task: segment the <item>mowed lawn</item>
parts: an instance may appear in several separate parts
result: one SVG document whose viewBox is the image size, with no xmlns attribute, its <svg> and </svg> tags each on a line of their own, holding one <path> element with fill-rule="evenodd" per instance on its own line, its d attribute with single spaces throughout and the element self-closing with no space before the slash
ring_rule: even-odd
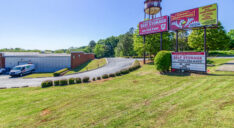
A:
<svg viewBox="0 0 234 128">
<path fill-rule="evenodd" d="M 23 77 L 24 78 L 40 78 L 49 77 L 53 77 L 53 73 L 32 73 L 34 74 L 30 74 Z"/>
<path fill-rule="evenodd" d="M 22 127 L 26 128 L 39 127 L 56 127 L 69 128 L 73 127 L 80 128 L 84 128 L 88 127 L 93 128 L 109 127 L 124 128 L 133 128 L 137 127 L 141 128 L 154 127 L 177 128 L 213 128 L 217 127 L 228 128 L 233 128 L 234 124 L 234 72 L 215 72 L 215 67 L 210 67 L 211 75 L 207 75 L 187 74 L 183 76 L 174 74 L 166 75 L 160 75 L 155 69 L 153 65 L 145 65 L 140 69 L 124 76 L 114 78 L 108 81 L 98 81 L 93 83 L 76 85 L 72 85 L 64 87 L 55 87 L 43 89 L 39 88 L 32 88 L 12 89 L 0 90 L 0 127 Z M 211 59 L 217 65 L 228 61 L 230 59 Z"/>
<path fill-rule="evenodd" d="M 72 70 L 71 70 L 64 75 L 66 75 L 78 73 L 87 71 L 96 69 L 103 66 L 107 64 L 106 58 L 101 58 L 103 59 L 97 59 L 89 61 L 83 64 Z"/>
</svg>

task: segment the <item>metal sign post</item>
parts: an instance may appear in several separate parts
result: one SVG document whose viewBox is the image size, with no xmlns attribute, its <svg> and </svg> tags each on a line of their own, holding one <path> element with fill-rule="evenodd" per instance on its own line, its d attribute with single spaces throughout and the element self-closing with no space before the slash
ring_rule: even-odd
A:
<svg viewBox="0 0 234 128">
<path fill-rule="evenodd" d="M 204 28 L 204 46 L 205 60 L 205 73 L 207 73 L 207 49 L 206 51 L 207 47 L 206 45 L 207 39 L 206 41 L 207 32 L 206 34 L 207 30 L 206 32 L 207 29 L 205 25 Z"/>
</svg>

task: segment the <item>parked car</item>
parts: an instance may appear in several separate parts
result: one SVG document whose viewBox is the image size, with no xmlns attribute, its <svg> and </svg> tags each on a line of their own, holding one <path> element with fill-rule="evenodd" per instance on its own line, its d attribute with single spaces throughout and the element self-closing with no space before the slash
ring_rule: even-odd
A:
<svg viewBox="0 0 234 128">
<path fill-rule="evenodd" d="M 15 66 L 9 73 L 9 75 L 13 77 L 16 76 L 20 76 L 21 78 L 21 76 L 29 74 L 33 72 L 34 70 L 35 72 L 35 65 L 33 64 L 27 64 L 23 65 Z"/>
<path fill-rule="evenodd" d="M 6 72 L 6 69 L 4 68 L 0 68 L 0 74 L 2 74 Z"/>
</svg>

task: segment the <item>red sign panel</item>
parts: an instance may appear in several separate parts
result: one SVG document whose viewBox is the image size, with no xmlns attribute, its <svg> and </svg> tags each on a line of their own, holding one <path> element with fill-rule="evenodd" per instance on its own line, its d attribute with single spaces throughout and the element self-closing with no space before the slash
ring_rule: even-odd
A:
<svg viewBox="0 0 234 128">
<path fill-rule="evenodd" d="M 164 16 L 162 17 L 156 18 L 149 20 L 141 22 L 140 21 L 139 28 L 139 35 L 146 35 L 156 33 L 167 31 L 168 31 L 168 16 Z"/>
<path fill-rule="evenodd" d="M 217 12 L 218 11 L 217 4 L 212 4 L 214 5 L 210 5 L 202 7 L 189 10 L 172 14 L 171 13 L 170 25 L 170 29 L 173 30 L 186 29 L 196 27 L 200 27 L 208 25 L 213 25 L 217 24 L 218 21 Z"/>
<path fill-rule="evenodd" d="M 189 71 L 199 71 L 204 72 L 206 71 L 206 67 L 205 63 L 206 59 L 205 54 L 204 52 L 173 52 L 172 55 L 172 69 L 186 70 Z"/>
</svg>

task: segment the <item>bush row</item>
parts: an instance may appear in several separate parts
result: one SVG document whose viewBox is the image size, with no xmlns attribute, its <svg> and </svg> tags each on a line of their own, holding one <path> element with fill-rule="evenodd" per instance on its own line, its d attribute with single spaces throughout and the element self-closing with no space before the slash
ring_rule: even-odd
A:
<svg viewBox="0 0 234 128">
<path fill-rule="evenodd" d="M 55 77 L 63 75 L 63 73 L 67 72 L 69 69 L 67 68 L 63 68 L 65 69 L 62 69 L 53 73 L 54 78 Z"/>
<path fill-rule="evenodd" d="M 90 82 L 89 81 L 89 77 L 84 77 L 83 79 L 79 78 L 71 78 L 67 80 L 68 79 L 56 80 L 54 81 L 50 80 L 42 82 L 41 87 L 44 88 L 50 87 L 53 86 L 63 86 L 75 84 L 79 84 L 83 82 L 84 83 Z"/>
<path fill-rule="evenodd" d="M 89 77 L 84 77 L 83 79 L 79 78 L 71 78 L 67 80 L 67 79 L 58 80 L 52 81 L 50 80 L 42 82 L 41 86 L 43 87 L 41 88 L 45 88 L 53 86 L 62 86 L 75 84 L 79 84 L 83 82 L 83 83 L 87 83 L 91 80 L 90 79 Z M 141 67 L 139 61 L 136 60 L 131 67 L 130 67 L 126 69 L 124 69 L 118 72 L 109 74 L 105 74 L 101 77 L 93 78 L 92 80 L 94 81 L 103 79 L 107 79 L 111 77 L 114 77 L 124 75 L 130 73 L 130 72 L 135 70 Z"/>
</svg>

